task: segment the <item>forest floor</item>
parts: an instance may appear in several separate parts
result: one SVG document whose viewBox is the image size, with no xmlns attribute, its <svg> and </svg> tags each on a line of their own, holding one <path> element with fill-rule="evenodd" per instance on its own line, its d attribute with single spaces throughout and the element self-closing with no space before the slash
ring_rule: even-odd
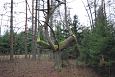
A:
<svg viewBox="0 0 115 77">
<path fill-rule="evenodd" d="M 72 64 L 68 67 L 64 67 L 60 72 L 55 70 L 53 66 L 54 65 L 53 61 L 44 59 L 39 61 L 37 61 L 39 60 L 35 61 L 28 59 L 14 59 L 14 61 L 5 60 L 1 61 L 0 62 L 0 77 L 100 77 L 94 70 L 88 67 L 82 66 L 76 66 L 73 64 Z"/>
</svg>

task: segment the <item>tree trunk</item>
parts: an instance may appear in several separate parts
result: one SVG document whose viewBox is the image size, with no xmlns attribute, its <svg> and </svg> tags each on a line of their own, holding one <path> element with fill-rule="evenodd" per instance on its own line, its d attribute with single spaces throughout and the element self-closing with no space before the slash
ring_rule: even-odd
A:
<svg viewBox="0 0 115 77">
<path fill-rule="evenodd" d="M 85 2 L 84 4 L 83 0 L 81 0 L 87 13 L 90 23 L 90 25 L 92 25 L 92 21 L 90 15 L 88 11 L 87 6 L 85 6 Z"/>
<path fill-rule="evenodd" d="M 40 40 L 40 34 L 41 30 L 39 20 L 39 15 L 40 17 L 39 12 L 39 10 L 38 11 L 37 15 L 38 13 L 38 37 Z M 40 50 L 40 46 L 38 44 L 37 47 L 38 45 L 37 52 L 38 58 L 40 61 L 40 55 L 41 57 Z M 38 10 L 39 8 L 40 10 L 40 0 L 38 0 Z M 37 40 L 36 40 L 36 44 L 37 44 Z M 35 38 L 37 39 L 37 37 Z"/>
<path fill-rule="evenodd" d="M 53 14 L 50 18 L 50 20 L 49 24 L 53 30 Z M 53 35 L 51 29 L 50 32 L 50 36 L 52 41 L 54 42 L 54 40 Z M 53 1 L 54 0 L 51 0 L 51 6 L 53 9 L 53 3 L 54 5 Z"/>
<path fill-rule="evenodd" d="M 13 38 L 13 0 L 11 0 L 11 11 L 10 24 L 10 60 L 13 60 L 13 53 L 14 55 L 13 46 L 13 41 L 14 43 Z"/>
<path fill-rule="evenodd" d="M 54 54 L 54 68 L 59 71 L 61 71 L 62 67 L 62 63 L 61 56 L 61 52 L 59 50 L 58 52 L 54 52 L 53 56 Z"/>
<path fill-rule="evenodd" d="M 35 46 L 35 50 L 34 55 L 36 60 L 37 47 L 37 22 L 38 12 L 37 8 L 38 10 L 38 0 L 36 0 L 36 6 L 35 10 L 36 8 L 35 13 L 35 30 L 34 37 L 35 41 L 34 39 Z"/>
<path fill-rule="evenodd" d="M 34 0 L 32 0 L 32 59 L 35 60 L 36 59 L 36 55 L 35 42 L 35 26 L 34 13 Z"/>
<path fill-rule="evenodd" d="M 56 69 L 60 69 L 62 64 L 61 57 L 60 55 L 62 54 L 60 53 L 62 49 L 63 51 L 64 48 L 68 48 L 67 47 L 72 45 L 70 44 L 73 44 L 77 42 L 76 36 L 74 35 L 67 23 L 67 13 L 66 0 L 63 0 L 66 2 L 60 2 L 53 8 L 54 7 L 50 7 L 50 0 L 47 0 L 47 10 L 46 14 L 47 12 L 46 18 L 44 24 L 45 36 L 48 42 L 48 44 L 43 42 L 43 44 L 47 44 L 45 45 L 49 47 L 53 50 L 54 54 L 55 59 L 54 57 L 54 59 L 56 62 L 55 61 Z M 49 21 L 53 14 L 56 8 L 60 6 L 61 4 L 65 4 L 65 25 L 66 27 L 69 31 L 70 36 L 62 42 L 57 45 L 55 45 L 52 41 L 50 36 L 49 38 L 49 32 L 48 28 L 49 26 L 51 30 L 53 30 L 51 26 L 49 25 Z M 54 40 L 56 40 L 55 38 Z M 40 43 L 39 41 L 38 43 Z"/>
<path fill-rule="evenodd" d="M 36 0 L 35 11 L 35 25 L 33 27 L 33 52 L 32 57 L 35 61 L 36 58 L 37 48 L 38 50 L 37 45 L 37 26 L 38 22 L 37 24 L 38 19 L 37 21 L 38 13 L 38 0 Z M 34 5 L 34 2 L 33 3 Z M 33 11 L 34 11 L 34 10 L 33 9 Z"/>
<path fill-rule="evenodd" d="M 25 58 L 27 58 L 27 0 L 25 0 L 26 6 L 26 12 L 25 25 Z"/>
</svg>

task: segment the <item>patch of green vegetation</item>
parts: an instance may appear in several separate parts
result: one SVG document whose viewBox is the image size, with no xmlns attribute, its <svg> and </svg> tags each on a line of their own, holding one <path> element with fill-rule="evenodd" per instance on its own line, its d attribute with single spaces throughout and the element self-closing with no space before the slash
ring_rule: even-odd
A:
<svg viewBox="0 0 115 77">
<path fill-rule="evenodd" d="M 36 44 L 38 44 L 43 47 L 46 48 L 50 49 L 51 47 L 49 44 L 44 41 L 40 40 L 36 42 L 38 43 Z"/>
</svg>

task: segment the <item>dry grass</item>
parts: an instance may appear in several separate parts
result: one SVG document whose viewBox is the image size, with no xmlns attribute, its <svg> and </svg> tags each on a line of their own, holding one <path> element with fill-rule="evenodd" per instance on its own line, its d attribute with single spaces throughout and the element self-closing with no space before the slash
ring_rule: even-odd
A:
<svg viewBox="0 0 115 77">
<path fill-rule="evenodd" d="M 9 58 L 9 56 L 4 57 L 7 58 L 5 60 L 3 59 L 2 60 L 0 63 L 0 77 L 99 77 L 93 70 L 87 67 L 83 67 L 77 66 L 78 67 L 72 66 L 68 66 L 70 67 L 63 68 L 61 72 L 59 72 L 55 70 L 54 70 L 53 66 L 53 62 L 50 60 L 44 59 L 40 61 L 33 61 L 29 59 L 22 59 L 24 58 L 23 54 L 21 57 L 21 55 L 19 56 L 18 54 L 18 60 L 17 58 L 13 61 L 12 62 L 8 60 Z M 2 56 L 0 56 L 0 58 L 3 58 Z"/>
</svg>

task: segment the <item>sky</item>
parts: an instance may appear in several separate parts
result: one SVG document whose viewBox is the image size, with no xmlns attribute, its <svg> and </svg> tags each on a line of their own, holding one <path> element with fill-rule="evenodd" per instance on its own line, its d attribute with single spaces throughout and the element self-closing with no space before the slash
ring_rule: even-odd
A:
<svg viewBox="0 0 115 77">
<path fill-rule="evenodd" d="M 77 15 L 80 22 L 82 24 L 87 26 L 89 24 L 88 20 L 89 22 L 86 11 L 83 4 L 81 0 L 67 0 L 67 5 L 69 9 L 70 7 L 70 14 L 72 18 L 74 15 Z M 21 14 L 17 12 L 25 12 L 25 5 L 24 1 L 26 0 L 15 0 L 13 1 L 17 3 L 14 5 L 14 13 L 18 14 L 14 16 L 14 23 L 13 23 L 15 28 L 13 29 L 17 32 L 21 32 L 20 31 L 24 30 L 24 28 L 25 22 L 24 24 L 25 20 L 25 15 L 26 14 L 22 13 Z M 2 35 L 6 30 L 10 30 L 8 29 L 10 26 L 10 21 L 9 23 L 10 17 L 10 10 L 8 7 L 4 7 L 3 9 L 4 4 L 7 4 L 4 6 L 9 6 L 10 8 L 10 0 L 0 0 L 0 23 L 2 30 Z M 28 3 L 31 4 L 31 0 L 28 0 Z M 86 1 L 87 0 L 83 0 L 85 4 Z M 2 16 L 2 14 L 4 14 L 7 16 Z M 9 11 L 9 12 L 6 13 L 6 10 Z M 31 15 L 29 12 L 28 15 Z M 29 26 L 29 23 L 28 24 Z"/>
<path fill-rule="evenodd" d="M 87 22 L 88 20 L 87 14 L 83 4 L 81 0 L 68 0 L 70 1 L 66 0 L 68 1 L 68 5 L 67 3 L 68 7 L 72 8 L 70 10 L 70 12 L 71 16 L 78 15 L 78 18 L 81 24 L 86 25 L 89 23 Z M 84 1 L 85 4 L 86 2 L 86 0 L 82 0 Z"/>
</svg>

